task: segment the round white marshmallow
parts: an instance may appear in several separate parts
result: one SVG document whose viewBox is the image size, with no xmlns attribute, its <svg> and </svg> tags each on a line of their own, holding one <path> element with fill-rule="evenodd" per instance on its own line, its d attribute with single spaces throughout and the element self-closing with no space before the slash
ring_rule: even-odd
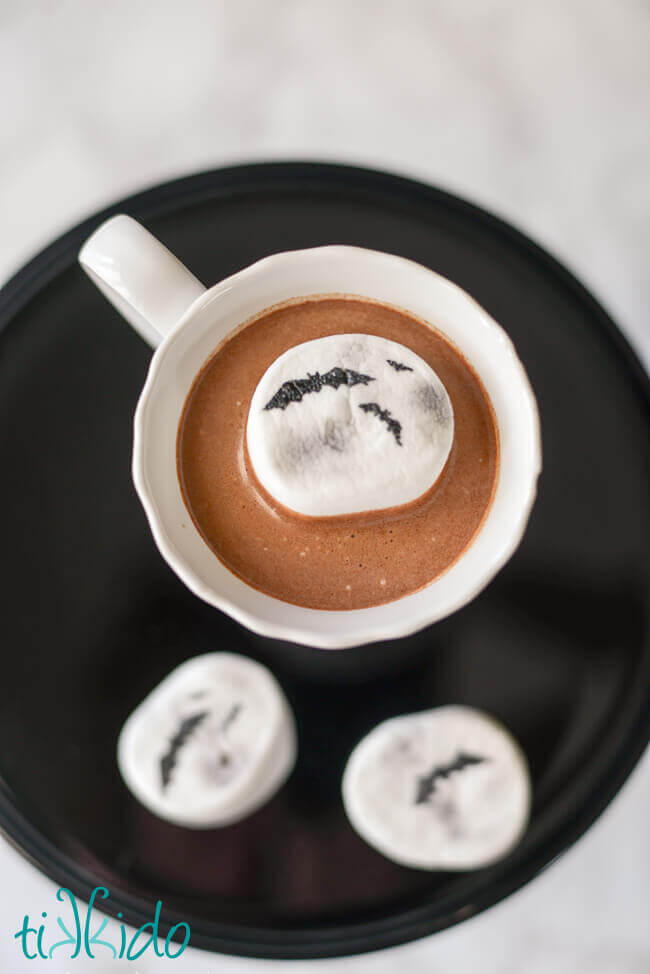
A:
<svg viewBox="0 0 650 974">
<path fill-rule="evenodd" d="M 531 785 L 525 757 L 511 735 L 491 717 L 465 706 L 448 706 L 390 719 L 374 728 L 355 748 L 345 769 L 342 784 L 343 801 L 350 822 L 362 838 L 388 858 L 400 864 L 421 869 L 466 870 L 487 865 L 503 857 L 520 840 L 529 816 Z"/>
<path fill-rule="evenodd" d="M 153 813 L 176 824 L 197 828 L 224 826 L 244 818 L 270 799 L 289 776 L 296 759 L 296 735 L 292 712 L 281 688 L 267 668 L 241 655 L 221 652 L 198 656 L 182 664 L 160 683 L 130 715 L 119 736 L 117 754 L 119 768 L 126 784 L 137 799 Z"/>
<path fill-rule="evenodd" d="M 273 362 L 261 379 L 252 398 L 247 425 L 247 446 L 251 463 L 258 480 L 277 502 L 298 513 L 313 516 L 335 516 L 402 505 L 416 499 L 434 484 L 444 468 L 453 442 L 454 425 L 452 403 L 439 377 L 417 354 L 400 344 L 373 335 L 342 334 L 309 341 L 290 348 Z"/>
</svg>

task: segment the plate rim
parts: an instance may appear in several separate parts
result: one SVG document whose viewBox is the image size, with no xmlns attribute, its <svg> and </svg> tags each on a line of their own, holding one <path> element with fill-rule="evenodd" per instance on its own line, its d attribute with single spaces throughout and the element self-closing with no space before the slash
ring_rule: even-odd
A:
<svg viewBox="0 0 650 974">
<path fill-rule="evenodd" d="M 412 178 L 377 169 L 339 163 L 291 160 L 247 163 L 209 169 L 158 184 L 120 199 L 66 230 L 23 265 L 0 287 L 0 338 L 21 309 L 60 274 L 75 264 L 78 247 L 104 219 L 123 211 L 142 220 L 200 202 L 201 196 L 214 199 L 218 190 L 240 191 L 245 195 L 285 179 L 290 189 L 313 188 L 316 182 L 333 189 L 362 183 L 373 196 L 379 191 L 422 202 L 422 198 L 462 213 L 508 239 L 565 286 L 596 320 L 633 380 L 650 418 L 650 377 L 631 345 L 602 305 L 568 268 L 515 226 L 463 197 Z M 597 783 L 564 824 L 536 846 L 523 862 L 515 862 L 502 874 L 473 895 L 471 908 L 460 893 L 441 916 L 431 904 L 400 911 L 393 916 L 347 925 L 266 928 L 187 918 L 191 928 L 190 946 L 229 954 L 268 959 L 318 959 L 374 951 L 424 937 L 449 927 L 496 904 L 534 878 L 580 838 L 613 799 L 643 754 L 650 734 L 650 701 L 646 700 L 629 722 Z M 67 886 L 87 902 L 92 890 L 103 882 L 77 863 L 71 868 L 66 857 L 18 807 L 5 783 L 0 781 L 0 833 L 34 866 L 56 883 Z M 125 921 L 137 927 L 151 919 L 150 901 L 127 892 L 110 890 L 110 900 L 102 902 L 102 911 L 114 917 L 121 910 Z M 170 918 L 163 901 L 160 929 L 164 934 L 179 918 Z"/>
</svg>

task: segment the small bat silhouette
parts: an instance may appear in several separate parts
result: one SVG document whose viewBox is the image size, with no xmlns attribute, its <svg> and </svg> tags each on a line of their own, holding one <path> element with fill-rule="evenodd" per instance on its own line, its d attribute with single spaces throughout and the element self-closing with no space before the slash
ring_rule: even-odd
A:
<svg viewBox="0 0 650 974">
<path fill-rule="evenodd" d="M 412 368 L 402 363 L 390 359 L 386 362 L 397 372 L 404 371 L 408 371 L 413 372 Z"/>
<path fill-rule="evenodd" d="M 486 758 L 459 752 L 455 759 L 447 765 L 436 766 L 428 775 L 417 778 L 417 786 L 415 804 L 425 803 L 435 791 L 437 779 L 447 779 L 453 773 L 462 771 L 466 767 L 483 763 L 488 760 Z"/>
<path fill-rule="evenodd" d="M 196 713 L 182 720 L 176 733 L 171 739 L 169 743 L 169 749 L 161 759 L 160 764 L 162 787 L 163 790 L 167 787 L 171 779 L 172 771 L 176 764 L 177 757 L 179 752 L 193 732 L 203 721 L 207 717 L 209 712 L 207 710 Z"/>
<path fill-rule="evenodd" d="M 242 703 L 235 703 L 222 722 L 221 729 L 222 733 L 225 733 L 236 718 L 242 709 Z"/>
<path fill-rule="evenodd" d="M 394 437 L 398 445 L 402 446 L 401 437 L 402 426 L 400 422 L 392 417 L 388 409 L 382 409 L 376 402 L 362 403 L 358 405 L 364 412 L 373 414 L 381 421 L 385 423 L 388 429 Z"/>
<path fill-rule="evenodd" d="M 326 386 L 336 389 L 343 385 L 352 386 L 359 384 L 367 385 L 370 381 L 375 381 L 373 377 L 340 367 L 335 367 L 321 375 L 318 371 L 313 374 L 308 374 L 308 377 L 285 381 L 265 406 L 265 411 L 277 408 L 284 410 L 293 402 L 300 402 L 305 395 L 319 392 Z"/>
</svg>

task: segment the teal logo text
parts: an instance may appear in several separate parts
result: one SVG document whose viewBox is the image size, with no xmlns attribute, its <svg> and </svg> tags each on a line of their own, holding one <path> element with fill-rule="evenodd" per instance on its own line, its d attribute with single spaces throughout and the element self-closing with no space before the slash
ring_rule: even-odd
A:
<svg viewBox="0 0 650 974">
<path fill-rule="evenodd" d="M 158 928 L 162 904 L 160 900 L 156 903 L 153 919 L 145 923 L 129 937 L 123 923 L 119 923 L 119 942 L 115 943 L 102 938 L 108 924 L 108 917 L 92 917 L 97 897 L 106 900 L 111 895 L 105 887 L 98 887 L 93 890 L 84 917 L 73 894 L 68 888 L 60 888 L 56 895 L 57 900 L 66 906 L 65 915 L 58 915 L 55 919 L 58 929 L 55 934 L 47 933 L 52 922 L 47 912 L 41 912 L 41 923 L 32 923 L 29 915 L 24 916 L 22 926 L 14 935 L 27 959 L 51 959 L 55 953 L 67 951 L 69 958 L 73 959 L 81 955 L 93 959 L 98 955 L 132 961 L 142 956 L 150 948 L 158 957 L 177 958 L 183 953 L 190 940 L 190 927 L 185 921 L 172 925 L 162 943 Z M 178 943 L 173 939 L 176 934 L 182 939 Z M 122 919 L 122 913 L 117 912 L 117 918 Z M 59 938 L 53 943 L 54 936 Z"/>
</svg>

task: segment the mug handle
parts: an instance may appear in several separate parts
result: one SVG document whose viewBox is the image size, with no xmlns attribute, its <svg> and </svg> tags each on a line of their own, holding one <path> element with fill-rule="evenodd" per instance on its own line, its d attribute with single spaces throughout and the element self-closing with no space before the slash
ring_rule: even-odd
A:
<svg viewBox="0 0 650 974">
<path fill-rule="evenodd" d="M 127 215 L 121 214 L 109 219 L 98 227 L 82 246 L 78 256 L 79 264 L 99 289 L 148 344 L 156 348 L 177 323 L 192 303 L 207 290 L 173 254 L 139 223 Z"/>
</svg>

